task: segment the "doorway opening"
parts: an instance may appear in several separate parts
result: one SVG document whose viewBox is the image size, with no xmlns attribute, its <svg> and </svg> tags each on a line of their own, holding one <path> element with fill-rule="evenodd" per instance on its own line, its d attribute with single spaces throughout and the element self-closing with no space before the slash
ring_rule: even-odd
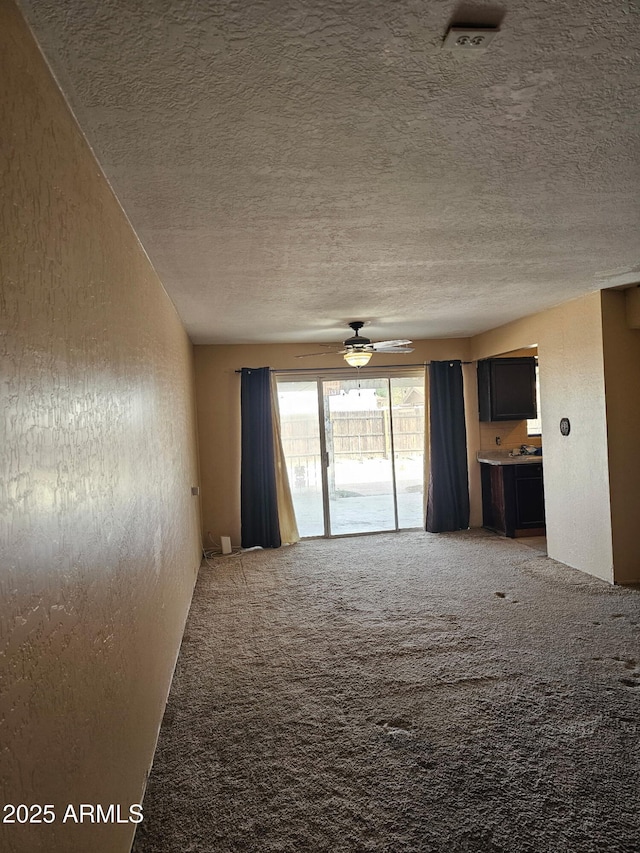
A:
<svg viewBox="0 0 640 853">
<path fill-rule="evenodd" d="M 277 381 L 282 441 L 300 537 L 336 536 L 399 530 L 423 527 L 425 396 L 424 370 L 351 378 L 334 375 L 296 376 L 279 374 Z"/>
</svg>

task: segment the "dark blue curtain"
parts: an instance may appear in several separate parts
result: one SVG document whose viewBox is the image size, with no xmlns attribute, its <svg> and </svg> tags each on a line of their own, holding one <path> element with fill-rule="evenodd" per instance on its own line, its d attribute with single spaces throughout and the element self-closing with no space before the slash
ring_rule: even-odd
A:
<svg viewBox="0 0 640 853">
<path fill-rule="evenodd" d="M 258 546 L 267 547 L 280 547 L 281 543 L 277 502 L 270 374 L 269 367 L 255 369 L 243 368 L 241 372 L 241 539 L 243 549 Z"/>
<path fill-rule="evenodd" d="M 427 501 L 426 528 L 428 532 L 441 532 L 467 529 L 469 525 L 469 493 L 462 369 L 460 361 L 447 362 L 430 362 L 429 367 L 430 447 L 430 470 Z"/>
</svg>

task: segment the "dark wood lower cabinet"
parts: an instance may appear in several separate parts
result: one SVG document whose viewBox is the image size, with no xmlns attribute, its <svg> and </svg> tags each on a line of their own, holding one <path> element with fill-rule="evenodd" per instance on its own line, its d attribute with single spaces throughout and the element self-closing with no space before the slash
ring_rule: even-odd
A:
<svg viewBox="0 0 640 853">
<path fill-rule="evenodd" d="M 545 531 L 544 500 L 542 463 L 495 465 L 481 463 L 482 500 L 483 504 L 483 526 L 509 537 L 544 535 Z"/>
</svg>

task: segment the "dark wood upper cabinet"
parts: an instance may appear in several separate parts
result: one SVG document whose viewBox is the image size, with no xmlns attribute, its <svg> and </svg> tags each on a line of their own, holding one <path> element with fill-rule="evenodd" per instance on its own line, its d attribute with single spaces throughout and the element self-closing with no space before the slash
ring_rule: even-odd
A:
<svg viewBox="0 0 640 853">
<path fill-rule="evenodd" d="M 535 378 L 536 359 L 532 357 L 498 358 L 478 361 L 478 379 L 479 417 L 480 421 L 498 421 L 531 419 L 537 417 Z"/>
</svg>

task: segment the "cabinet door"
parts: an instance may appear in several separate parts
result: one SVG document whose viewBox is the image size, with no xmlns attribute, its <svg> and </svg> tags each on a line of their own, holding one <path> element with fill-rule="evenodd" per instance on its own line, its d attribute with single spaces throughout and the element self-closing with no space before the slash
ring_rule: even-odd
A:
<svg viewBox="0 0 640 853">
<path fill-rule="evenodd" d="M 535 385 L 535 358 L 505 358 L 489 359 L 478 362 L 478 386 L 480 421 L 522 420 L 537 417 Z"/>
<path fill-rule="evenodd" d="M 510 488 L 509 477 L 505 486 L 505 467 L 486 464 L 481 464 L 481 476 L 483 507 L 483 526 L 506 535 L 513 535 L 513 522 L 511 521 L 508 503 L 508 495 Z M 507 474 L 512 473 L 507 470 Z"/>
<path fill-rule="evenodd" d="M 521 529 L 542 527 L 545 523 L 544 498 L 542 471 L 542 465 L 531 464 L 527 465 L 516 466 L 515 490 L 516 510 L 516 526 Z"/>
</svg>

